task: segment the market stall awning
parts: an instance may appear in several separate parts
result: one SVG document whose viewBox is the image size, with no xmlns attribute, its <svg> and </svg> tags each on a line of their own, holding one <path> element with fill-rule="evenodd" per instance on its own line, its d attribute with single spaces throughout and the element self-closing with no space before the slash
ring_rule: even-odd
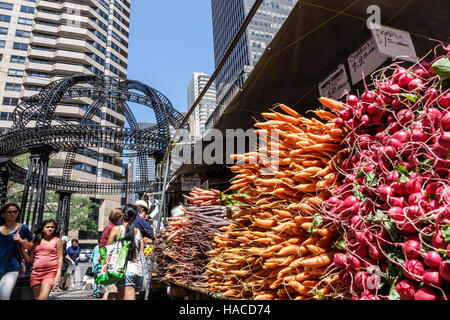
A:
<svg viewBox="0 0 450 320">
<path fill-rule="evenodd" d="M 241 129 L 246 130 L 252 127 L 256 119 L 261 119 L 261 114 L 277 103 L 283 103 L 302 113 L 319 106 L 317 99 L 319 98 L 318 83 L 322 81 L 340 64 L 345 62 L 347 58 L 371 38 L 371 32 L 366 25 L 370 14 L 366 13 L 369 6 L 379 6 L 381 15 L 381 24 L 387 26 L 409 32 L 418 56 L 422 57 L 440 43 L 431 39 L 450 42 L 450 0 L 430 0 L 425 2 L 421 0 L 316 0 L 314 1 L 299 1 L 284 24 L 259 61 L 241 90 L 226 109 L 215 127 L 223 132 L 227 129 Z M 211 172 L 227 175 L 229 171 L 226 165 L 195 165 L 185 164 L 179 168 L 175 175 L 186 175 L 197 171 L 206 176 Z"/>
</svg>

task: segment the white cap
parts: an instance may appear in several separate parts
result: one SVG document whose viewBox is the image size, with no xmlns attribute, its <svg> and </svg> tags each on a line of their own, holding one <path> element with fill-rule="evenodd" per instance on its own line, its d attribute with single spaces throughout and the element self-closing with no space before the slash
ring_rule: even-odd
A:
<svg viewBox="0 0 450 320">
<path fill-rule="evenodd" d="M 68 237 L 67 236 L 63 236 L 61 239 L 61 241 L 68 241 Z"/>
<path fill-rule="evenodd" d="M 148 210 L 149 210 L 149 208 L 147 204 L 144 200 L 139 200 L 135 202 L 134 205 L 135 206 L 139 206 L 143 207 Z"/>
</svg>

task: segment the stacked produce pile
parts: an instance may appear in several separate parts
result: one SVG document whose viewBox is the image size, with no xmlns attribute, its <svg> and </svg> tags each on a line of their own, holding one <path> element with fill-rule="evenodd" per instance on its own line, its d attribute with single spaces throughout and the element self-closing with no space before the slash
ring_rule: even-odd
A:
<svg viewBox="0 0 450 320">
<path fill-rule="evenodd" d="M 218 190 L 213 189 L 207 190 L 202 189 L 200 188 L 194 187 L 191 192 L 187 195 L 183 195 L 185 198 L 196 206 L 201 206 L 220 205 L 221 203 L 221 192 Z"/>
<path fill-rule="evenodd" d="M 190 287 L 204 288 L 206 283 L 206 279 L 204 275 L 204 268 L 211 258 L 205 253 L 212 249 L 212 242 L 215 234 L 219 233 L 221 228 L 230 224 L 230 222 L 227 218 L 231 213 L 231 208 L 227 208 L 219 205 L 210 205 L 206 206 L 201 204 L 206 202 L 210 202 L 211 194 L 214 193 L 214 199 L 217 199 L 217 191 L 208 192 L 208 190 L 197 189 L 195 193 L 191 192 L 191 198 L 197 206 L 186 206 L 182 208 L 185 213 L 183 216 L 168 218 L 168 224 L 161 232 L 155 243 L 153 256 L 156 262 L 156 272 L 164 277 L 168 281 L 172 280 Z M 207 197 L 209 199 L 199 199 L 199 197 Z M 197 194 L 203 194 L 199 196 Z"/>
<path fill-rule="evenodd" d="M 333 259 L 333 251 L 330 246 L 337 233 L 333 226 L 317 214 L 324 200 L 328 199 L 331 193 L 327 190 L 338 186 L 336 165 L 345 157 L 346 151 L 339 145 L 346 134 L 344 129 L 337 128 L 334 122 L 336 116 L 322 109 L 313 112 L 325 122 L 315 119 L 307 119 L 285 105 L 279 105 L 285 113 L 274 112 L 262 114 L 268 121 L 256 124 L 258 134 L 267 136 L 267 148 L 260 146 L 255 152 L 233 156 L 240 162 L 231 168 L 237 175 L 233 180 L 231 189 L 247 195 L 234 195 L 234 199 L 240 202 L 238 211 L 233 214 L 233 224 L 223 229 L 227 232 L 217 235 L 214 240 L 215 249 L 209 252 L 213 257 L 207 268 L 209 276 L 209 290 L 226 298 L 235 299 L 321 299 L 332 291 L 330 287 L 338 276 L 326 277 L 319 283 L 319 279 Z M 278 155 L 278 168 L 268 158 L 274 154 Z M 279 140 L 270 139 L 272 130 L 276 130 Z"/>
<path fill-rule="evenodd" d="M 341 168 L 345 184 L 332 191 L 333 195 L 324 206 L 324 212 L 329 219 L 334 221 L 344 235 L 337 243 L 338 247 L 345 249 L 345 253 L 334 255 L 334 266 L 340 269 L 339 277 L 343 285 L 341 295 L 355 299 L 408 299 L 425 300 L 448 299 L 450 292 L 450 100 L 449 84 L 450 74 L 450 60 L 446 57 L 439 57 L 432 63 L 422 62 L 408 69 L 395 65 L 385 68 L 375 75 L 373 83 L 359 98 L 352 95 L 348 96 L 346 104 L 341 104 L 336 124 L 349 130 L 349 145 L 352 150 L 351 157 L 343 162 Z"/>
</svg>

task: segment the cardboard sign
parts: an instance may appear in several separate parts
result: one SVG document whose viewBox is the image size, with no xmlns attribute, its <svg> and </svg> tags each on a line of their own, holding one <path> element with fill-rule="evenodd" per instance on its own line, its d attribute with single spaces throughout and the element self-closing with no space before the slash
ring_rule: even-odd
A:
<svg viewBox="0 0 450 320">
<path fill-rule="evenodd" d="M 359 49 L 354 53 L 348 57 L 348 63 L 350 71 L 350 75 L 352 80 L 353 85 L 357 83 L 363 79 L 363 72 L 365 77 L 366 77 L 376 70 L 381 64 L 387 60 L 387 56 L 383 55 L 380 55 L 375 42 L 372 38 Z"/>
<path fill-rule="evenodd" d="M 336 71 L 332 73 L 329 77 L 319 84 L 319 91 L 321 96 L 333 99 L 338 100 L 340 99 L 342 95 L 351 90 L 351 88 L 345 68 L 343 64 L 338 66 Z"/>
<path fill-rule="evenodd" d="M 378 29 L 372 29 L 372 33 L 378 49 L 379 53 L 393 58 L 397 57 L 400 59 L 413 62 L 417 62 L 417 57 L 413 43 L 410 35 L 408 32 L 384 26 L 382 26 Z"/>
<path fill-rule="evenodd" d="M 181 178 L 182 190 L 183 191 L 184 191 L 190 192 L 194 186 L 200 188 L 201 186 L 201 179 L 196 177 L 190 178 L 182 176 Z"/>
</svg>

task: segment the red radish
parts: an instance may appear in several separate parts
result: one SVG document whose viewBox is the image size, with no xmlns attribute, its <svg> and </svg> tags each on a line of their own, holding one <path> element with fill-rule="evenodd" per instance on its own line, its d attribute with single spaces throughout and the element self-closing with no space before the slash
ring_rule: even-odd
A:
<svg viewBox="0 0 450 320">
<path fill-rule="evenodd" d="M 437 183 L 431 183 L 427 184 L 427 185 L 425 189 L 426 193 L 429 195 L 435 194 L 437 189 L 439 186 L 439 184 Z"/>
<path fill-rule="evenodd" d="M 425 214 L 425 210 L 419 205 L 413 205 L 405 209 L 405 212 L 408 217 L 412 220 L 414 220 L 421 217 L 421 216 Z"/>
<path fill-rule="evenodd" d="M 367 111 L 370 115 L 374 115 L 380 112 L 379 107 L 377 104 L 372 103 L 367 106 Z"/>
<path fill-rule="evenodd" d="M 428 269 L 424 271 L 423 276 L 423 282 L 428 285 L 431 286 L 439 287 L 443 285 L 444 284 L 444 280 L 442 276 L 440 274 L 439 270 L 435 269 Z"/>
<path fill-rule="evenodd" d="M 414 115 L 412 111 L 408 109 L 401 109 L 397 114 L 397 118 L 399 123 L 403 126 L 405 125 L 409 122 L 414 119 Z"/>
<path fill-rule="evenodd" d="M 393 207 L 388 210 L 388 216 L 395 220 L 396 220 L 400 221 L 405 219 L 404 212 L 402 208 L 398 207 Z"/>
<path fill-rule="evenodd" d="M 407 258 L 415 258 L 419 256 L 421 252 L 421 245 L 418 241 L 412 240 L 408 240 L 403 244 L 402 249 Z"/>
<path fill-rule="evenodd" d="M 353 107 L 355 107 L 358 103 L 358 97 L 354 95 L 349 95 L 347 99 L 347 104 Z"/>
<path fill-rule="evenodd" d="M 357 270 L 361 268 L 362 267 L 362 263 L 361 262 L 357 257 L 353 256 L 349 256 L 348 259 L 350 266 L 355 270 Z"/>
<path fill-rule="evenodd" d="M 367 280 L 369 276 L 368 275 L 365 271 L 358 271 L 355 276 L 355 283 L 356 287 L 362 290 L 366 289 L 367 287 Z"/>
<path fill-rule="evenodd" d="M 376 97 L 376 94 L 372 91 L 365 91 L 361 96 L 361 101 L 368 103 L 369 103 L 373 102 Z"/>
<path fill-rule="evenodd" d="M 408 278 L 412 280 L 421 280 L 424 270 L 423 264 L 418 260 L 416 259 L 412 259 L 410 260 L 406 260 L 402 265 L 404 273 L 404 275 Z"/>
<path fill-rule="evenodd" d="M 448 131 L 450 131 L 450 112 L 445 112 L 441 120 L 442 129 Z"/>
<path fill-rule="evenodd" d="M 443 261 L 440 265 L 439 270 L 440 274 L 445 281 L 450 282 L 450 261 Z"/>
<path fill-rule="evenodd" d="M 390 197 L 388 201 L 391 206 L 394 207 L 404 208 L 405 204 L 404 197 Z"/>
<path fill-rule="evenodd" d="M 409 83 L 413 80 L 413 76 L 410 74 L 405 72 L 398 78 L 398 82 L 399 86 L 406 89 L 407 88 L 408 88 Z"/>
<path fill-rule="evenodd" d="M 351 220 L 351 225 L 353 229 L 360 228 L 358 227 L 362 226 L 362 220 L 361 216 L 357 215 L 354 215 Z"/>
<path fill-rule="evenodd" d="M 401 141 L 393 137 L 391 137 L 388 141 L 388 145 L 393 147 L 395 150 L 399 150 L 403 145 Z"/>
<path fill-rule="evenodd" d="M 402 280 L 397 283 L 395 287 L 401 298 L 401 300 L 415 300 L 416 286 L 412 281 L 408 280 Z"/>
<path fill-rule="evenodd" d="M 338 253 L 334 255 L 334 264 L 340 268 L 345 268 L 348 264 L 348 260 L 346 255 L 342 253 Z"/>
<path fill-rule="evenodd" d="M 435 251 L 428 251 L 424 257 L 424 261 L 426 265 L 432 268 L 439 268 L 440 264 L 441 266 L 442 261 L 441 257 L 439 253 Z"/>
<path fill-rule="evenodd" d="M 420 181 L 411 177 L 410 176 L 410 180 L 405 184 L 405 189 L 408 194 L 420 193 L 421 191 L 422 186 Z"/>
<path fill-rule="evenodd" d="M 408 90 L 411 91 L 418 90 L 422 90 L 424 86 L 424 84 L 422 80 L 420 79 L 414 79 L 410 81 L 408 85 Z"/>
<path fill-rule="evenodd" d="M 368 253 L 370 257 L 376 261 L 379 261 L 385 258 L 384 255 L 378 245 L 373 244 L 369 244 L 368 249 Z"/>
<path fill-rule="evenodd" d="M 450 93 L 445 93 L 447 94 L 442 95 L 439 100 L 439 104 L 445 108 L 446 108 L 450 107 Z"/>
<path fill-rule="evenodd" d="M 443 237 L 439 228 L 439 224 L 436 223 L 435 230 L 435 231 L 432 238 L 432 244 L 434 248 L 439 249 L 445 249 L 447 245 L 446 244 L 444 237 Z"/>
<path fill-rule="evenodd" d="M 404 130 L 401 130 L 397 132 L 391 137 L 395 139 L 396 139 L 402 143 L 405 143 L 409 141 L 410 139 L 410 133 Z"/>
<path fill-rule="evenodd" d="M 443 132 L 439 137 L 438 142 L 441 147 L 448 149 L 450 149 L 450 131 L 446 131 L 448 132 Z"/>
<path fill-rule="evenodd" d="M 409 205 L 413 205 L 422 203 L 422 202 L 426 203 L 427 202 L 427 198 L 420 192 L 416 193 L 411 194 L 408 198 L 408 201 Z"/>
<path fill-rule="evenodd" d="M 431 201 L 427 204 L 426 210 L 429 211 L 427 212 L 435 210 L 439 208 L 439 204 L 437 200 L 435 199 Z"/>
<path fill-rule="evenodd" d="M 366 258 L 368 255 L 368 250 L 366 246 L 362 245 L 358 246 L 354 253 L 359 257 L 362 258 Z"/>
<path fill-rule="evenodd" d="M 435 292 L 436 291 L 428 287 L 423 287 L 418 290 L 417 291 L 415 295 L 415 300 L 439 300 L 439 294 Z"/>
<path fill-rule="evenodd" d="M 437 89 L 435 88 L 431 88 L 427 89 L 424 95 L 424 100 L 428 102 L 436 99 L 437 98 L 439 94 Z"/>
<path fill-rule="evenodd" d="M 357 198 L 353 195 L 348 196 L 345 200 L 344 199 L 343 206 L 346 208 L 348 208 L 359 202 Z"/>
</svg>

